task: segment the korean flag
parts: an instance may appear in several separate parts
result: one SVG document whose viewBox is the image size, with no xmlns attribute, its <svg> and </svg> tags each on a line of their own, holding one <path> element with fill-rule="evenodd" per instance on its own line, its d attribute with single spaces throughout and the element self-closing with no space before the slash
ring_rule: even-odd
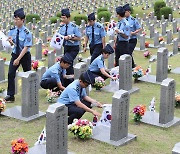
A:
<svg viewBox="0 0 180 154">
<path fill-rule="evenodd" d="M 58 33 L 55 33 L 52 39 L 51 38 L 50 46 L 53 48 L 58 50 L 61 49 L 62 45 L 63 45 L 64 37 L 64 36 Z"/>
</svg>

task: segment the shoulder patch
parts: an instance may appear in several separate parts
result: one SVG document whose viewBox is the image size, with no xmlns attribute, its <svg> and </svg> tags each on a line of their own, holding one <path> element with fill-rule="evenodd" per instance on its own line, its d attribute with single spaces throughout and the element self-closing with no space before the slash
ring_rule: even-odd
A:
<svg viewBox="0 0 180 154">
<path fill-rule="evenodd" d="M 97 25 L 98 28 L 102 28 L 102 26 L 101 25 Z"/>
<path fill-rule="evenodd" d="M 62 27 L 66 24 L 60 24 L 60 27 Z"/>
<path fill-rule="evenodd" d="M 126 24 L 127 23 L 123 22 L 124 26 L 126 26 Z"/>
<path fill-rule="evenodd" d="M 76 91 L 79 92 L 79 86 L 77 85 L 76 87 Z"/>
<path fill-rule="evenodd" d="M 25 29 L 24 32 L 27 34 L 29 34 L 29 30 Z"/>
<path fill-rule="evenodd" d="M 135 20 L 135 18 L 133 17 L 130 18 L 133 20 Z"/>
<path fill-rule="evenodd" d="M 70 24 L 74 27 L 76 27 L 76 25 L 74 23 Z"/>
</svg>

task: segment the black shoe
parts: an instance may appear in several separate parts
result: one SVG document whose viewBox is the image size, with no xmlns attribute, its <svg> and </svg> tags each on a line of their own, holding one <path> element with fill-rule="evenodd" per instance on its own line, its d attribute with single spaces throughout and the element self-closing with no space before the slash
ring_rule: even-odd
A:
<svg viewBox="0 0 180 154">
<path fill-rule="evenodd" d="M 11 102 L 15 101 L 15 97 L 14 96 L 10 96 L 8 95 L 3 99 L 7 102 Z"/>
</svg>

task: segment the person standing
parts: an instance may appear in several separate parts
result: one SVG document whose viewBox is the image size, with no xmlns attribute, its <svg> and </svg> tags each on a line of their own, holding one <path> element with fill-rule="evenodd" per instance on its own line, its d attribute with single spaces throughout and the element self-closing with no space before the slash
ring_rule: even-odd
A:
<svg viewBox="0 0 180 154">
<path fill-rule="evenodd" d="M 86 51 L 88 41 L 88 39 L 90 43 L 89 46 L 90 48 L 91 62 L 101 54 L 101 50 L 105 47 L 105 39 L 106 33 L 104 27 L 99 23 L 95 21 L 95 15 L 96 14 L 92 13 L 88 15 L 88 25 L 85 30 L 85 40 L 84 51 Z"/>
<path fill-rule="evenodd" d="M 71 22 L 70 21 L 70 14 L 69 9 L 62 9 L 61 12 L 61 19 L 64 24 L 60 25 L 59 33 L 64 36 L 64 44 L 63 42 L 64 50 L 64 56 L 67 53 L 69 53 L 73 59 L 74 60 L 76 57 L 79 51 L 79 47 L 81 36 L 80 30 L 79 30 L 78 26 Z M 74 74 L 73 66 L 73 62 L 72 62 L 71 66 L 67 69 L 67 75 L 69 75 Z"/>
<path fill-rule="evenodd" d="M 115 30 L 115 31 L 117 34 L 117 38 L 115 40 L 115 66 L 119 66 L 119 59 L 121 55 L 125 54 L 129 54 L 129 44 L 130 30 L 129 24 L 125 18 L 124 19 L 125 15 L 125 11 L 123 7 L 121 6 L 117 7 L 116 10 L 117 16 L 119 20 L 117 24 L 117 26 Z"/>
<path fill-rule="evenodd" d="M 8 35 L 10 44 L 15 46 L 14 47 L 11 56 L 12 56 L 10 62 L 8 74 L 8 84 L 7 95 L 4 99 L 8 102 L 9 101 L 15 101 L 15 96 L 14 98 L 15 90 L 15 81 L 16 71 L 20 65 L 21 63 L 24 72 L 32 70 L 31 69 L 31 59 L 30 48 L 32 45 L 32 35 L 30 31 L 24 26 L 25 16 L 23 8 L 19 8 L 21 9 L 17 9 L 14 13 L 14 19 L 15 27 L 10 30 Z"/>
<path fill-rule="evenodd" d="M 137 33 L 142 30 L 141 26 L 136 18 L 132 17 L 131 14 L 131 9 L 129 5 L 130 4 L 127 4 L 122 7 L 125 9 L 125 15 L 126 19 L 128 22 L 130 26 L 131 36 L 130 34 L 129 45 L 129 54 L 131 55 L 132 59 L 132 68 L 134 68 L 136 66 L 134 60 L 133 56 L 132 55 L 134 50 L 137 43 Z"/>
</svg>

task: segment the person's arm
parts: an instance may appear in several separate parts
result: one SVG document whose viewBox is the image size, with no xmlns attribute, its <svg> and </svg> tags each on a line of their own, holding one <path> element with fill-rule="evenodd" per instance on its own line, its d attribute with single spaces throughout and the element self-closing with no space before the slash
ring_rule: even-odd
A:
<svg viewBox="0 0 180 154">
<path fill-rule="evenodd" d="M 137 29 L 136 31 L 132 32 L 131 31 L 131 35 L 135 35 L 141 31 L 143 29 L 141 28 Z"/>
<path fill-rule="evenodd" d="M 25 46 L 16 60 L 15 58 L 13 65 L 15 66 L 19 65 L 19 62 L 21 59 L 26 53 L 28 49 L 27 45 L 26 48 Z"/>
<path fill-rule="evenodd" d="M 59 89 L 63 91 L 65 88 L 62 84 L 63 83 L 59 82 L 57 84 Z"/>
<path fill-rule="evenodd" d="M 87 36 L 85 36 L 85 41 L 84 48 L 84 52 L 86 52 L 88 40 L 89 40 Z"/>
<path fill-rule="evenodd" d="M 105 37 L 102 37 L 102 41 L 103 49 L 105 48 Z"/>
<path fill-rule="evenodd" d="M 63 78 L 67 79 L 74 78 L 74 77 L 73 73 L 72 75 L 64 75 Z"/>
<path fill-rule="evenodd" d="M 112 80 L 116 80 L 117 78 L 109 75 L 105 70 L 104 68 L 100 68 L 101 73 L 105 76 L 112 79 Z"/>
<path fill-rule="evenodd" d="M 83 98 L 86 102 L 87 101 L 93 104 L 94 103 L 96 103 L 98 107 L 102 108 L 102 104 L 94 99 L 90 98 L 92 97 L 86 96 Z"/>
<path fill-rule="evenodd" d="M 79 107 L 85 110 L 86 111 L 91 113 L 95 116 L 101 116 L 101 114 L 96 111 L 89 108 L 80 101 L 75 101 L 75 104 Z"/>
</svg>

